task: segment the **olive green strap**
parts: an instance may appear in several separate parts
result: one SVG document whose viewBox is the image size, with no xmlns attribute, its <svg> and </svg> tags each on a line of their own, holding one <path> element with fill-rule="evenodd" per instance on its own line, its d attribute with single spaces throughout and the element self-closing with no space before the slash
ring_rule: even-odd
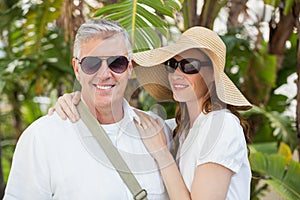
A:
<svg viewBox="0 0 300 200">
<path fill-rule="evenodd" d="M 83 102 L 81 100 L 77 107 L 82 121 L 83 121 L 90 131 L 98 143 L 102 148 L 107 157 L 115 168 L 131 192 L 135 200 L 147 200 L 147 191 L 144 189 L 142 189 L 135 177 L 132 173 L 115 146 L 112 143 L 110 139 L 107 135 L 105 131 Z"/>
</svg>

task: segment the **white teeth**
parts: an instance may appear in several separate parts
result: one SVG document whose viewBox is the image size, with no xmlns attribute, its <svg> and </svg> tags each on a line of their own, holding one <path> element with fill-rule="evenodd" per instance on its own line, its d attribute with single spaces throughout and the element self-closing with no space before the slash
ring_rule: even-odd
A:
<svg viewBox="0 0 300 200">
<path fill-rule="evenodd" d="M 183 85 L 174 85 L 175 88 L 185 88 L 187 86 Z"/>
<path fill-rule="evenodd" d="M 111 89 L 113 87 L 111 86 L 103 86 L 97 85 L 96 87 L 99 89 L 108 90 L 106 89 Z"/>
</svg>

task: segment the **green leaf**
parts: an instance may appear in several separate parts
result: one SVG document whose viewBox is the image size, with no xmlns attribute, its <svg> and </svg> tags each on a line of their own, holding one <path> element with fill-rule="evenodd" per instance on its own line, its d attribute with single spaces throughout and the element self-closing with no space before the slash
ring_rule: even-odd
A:
<svg viewBox="0 0 300 200">
<path fill-rule="evenodd" d="M 138 0 L 134 1 L 128 0 L 123 0 L 123 1 L 113 4 L 105 6 L 96 11 L 94 17 L 99 17 L 111 19 L 118 21 L 128 32 L 131 36 L 134 52 L 142 50 L 150 49 L 158 47 L 161 45 L 161 37 L 169 38 L 168 24 L 167 19 L 166 21 L 165 16 L 173 17 L 175 9 L 180 9 L 180 4 L 175 0 L 169 0 L 165 1 L 159 0 Z"/>
<path fill-rule="evenodd" d="M 174 10 L 180 10 L 181 6 L 179 5 L 177 1 L 169 0 L 141 0 L 138 2 L 146 5 L 152 8 L 159 13 L 163 15 L 169 16 L 169 17 L 173 18 L 174 16 Z"/>
<path fill-rule="evenodd" d="M 256 52 L 253 54 L 254 58 L 254 63 L 253 67 L 261 81 L 267 85 L 274 87 L 275 86 L 276 74 L 276 57 L 272 55 L 268 55 L 263 49 L 261 52 Z"/>
<path fill-rule="evenodd" d="M 297 141 L 295 128 L 294 121 L 288 117 L 283 114 L 276 111 L 268 111 L 266 110 L 262 107 L 253 106 L 252 110 L 246 111 L 247 115 L 252 113 L 252 114 L 256 113 L 260 114 L 264 116 L 269 120 L 269 124 L 273 131 L 273 135 L 277 138 L 278 141 L 283 141 L 288 144 L 291 148 L 293 150 L 295 149 L 297 145 Z"/>
<path fill-rule="evenodd" d="M 118 20 L 124 16 L 126 16 L 130 17 L 131 13 L 131 11 L 129 10 L 121 10 L 123 11 L 113 13 L 106 16 L 104 17 L 107 18 L 108 18 L 112 20 Z"/>
<path fill-rule="evenodd" d="M 25 15 L 26 21 L 22 26 L 24 33 L 24 41 L 23 41 L 26 46 L 24 54 L 27 55 L 35 55 L 42 51 L 42 42 L 44 37 L 48 34 L 49 30 L 48 23 L 53 23 L 53 21 L 59 17 L 60 11 L 60 6 L 61 8 L 63 2 L 58 0 L 44 0 L 43 3 L 37 4 L 32 4 L 29 10 Z"/>
<path fill-rule="evenodd" d="M 141 14 L 141 16 L 148 20 L 149 23 L 153 25 L 152 26 L 160 30 L 161 33 L 165 36 L 169 35 L 168 34 L 168 30 L 163 28 L 168 26 L 166 24 L 165 22 L 161 20 L 161 18 L 153 13 L 150 12 L 145 9 L 141 6 L 138 5 L 137 7 Z M 149 25 L 145 22 L 147 21 L 143 21 L 142 18 L 138 18 L 141 19 L 136 21 L 141 23 L 138 24 L 143 25 L 138 27 L 144 27 L 149 28 Z"/>
<path fill-rule="evenodd" d="M 251 170 L 258 172 L 262 175 L 261 177 L 263 181 L 272 186 L 274 190 L 286 199 L 294 200 L 300 198 L 300 164 L 292 159 L 288 165 L 286 165 L 286 159 L 284 156 L 276 155 L 269 155 L 258 152 L 254 153 L 251 153 L 250 156 Z"/>
<path fill-rule="evenodd" d="M 146 26 L 148 25 L 144 22 L 145 21 L 139 20 L 138 19 L 137 24 L 140 27 L 145 27 L 146 28 L 142 28 L 138 29 L 139 31 L 142 35 L 145 40 L 152 46 L 156 48 L 161 46 L 160 39 L 157 34 L 153 29 L 149 28 L 148 29 Z M 143 47 L 144 46 L 138 45 L 139 46 Z M 139 18 L 138 15 L 137 18 Z M 146 45 L 145 47 L 147 47 Z"/>
<path fill-rule="evenodd" d="M 276 154 L 278 151 L 277 142 L 263 142 L 259 143 L 254 143 L 250 145 L 249 146 L 249 147 L 252 153 L 253 152 L 258 152 L 256 151 L 261 152 L 267 154 Z"/>
<path fill-rule="evenodd" d="M 280 113 L 283 113 L 289 105 L 288 106 L 287 100 L 288 98 L 286 96 L 278 94 L 274 94 L 274 92 L 270 97 L 269 101 L 267 107 L 268 105 L 268 110 L 275 110 Z"/>
<path fill-rule="evenodd" d="M 227 34 L 221 37 L 224 42 L 226 45 L 226 60 L 227 60 L 225 68 L 226 73 L 236 85 L 237 85 L 240 89 L 242 84 L 240 80 L 245 78 L 248 74 L 246 72 L 249 66 L 249 60 L 252 54 L 252 51 L 250 51 L 250 45 L 248 40 L 239 38 L 236 37 L 236 33 L 237 34 L 243 30 L 237 29 L 233 30 L 232 30 Z M 237 68 L 238 70 L 234 73 L 232 73 L 233 68 Z"/>
<path fill-rule="evenodd" d="M 264 0 L 264 3 L 270 5 L 274 7 L 278 7 L 280 3 L 281 0 Z"/>
<path fill-rule="evenodd" d="M 290 13 L 291 9 L 295 2 L 295 0 L 285 0 L 285 5 L 284 9 L 283 14 L 286 15 Z"/>
<path fill-rule="evenodd" d="M 133 6 L 131 1 L 123 1 L 118 3 L 105 6 L 99 9 L 95 12 L 94 17 L 96 17 L 110 13 L 117 12 L 119 12 L 123 10 L 129 10 L 133 11 L 130 9 L 128 9 L 129 7 L 132 8 Z"/>
</svg>

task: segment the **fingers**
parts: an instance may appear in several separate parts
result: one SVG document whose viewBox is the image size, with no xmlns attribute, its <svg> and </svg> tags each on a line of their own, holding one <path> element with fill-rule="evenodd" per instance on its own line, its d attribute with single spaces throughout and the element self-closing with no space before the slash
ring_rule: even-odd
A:
<svg viewBox="0 0 300 200">
<path fill-rule="evenodd" d="M 160 151 L 166 147 L 166 140 L 164 135 L 164 130 L 159 120 L 154 119 L 146 114 L 144 113 L 139 113 L 138 115 L 140 119 L 140 124 L 138 121 L 134 120 L 136 126 L 143 142 L 148 151 L 151 155 L 155 156 L 156 153 Z"/>
<path fill-rule="evenodd" d="M 75 105 L 79 105 L 77 104 L 80 102 L 81 96 L 81 92 L 79 91 L 77 91 L 73 93 L 72 103 Z"/>
<path fill-rule="evenodd" d="M 140 123 L 135 120 L 135 123 L 136 127 L 138 130 L 140 134 L 141 138 L 145 139 L 153 136 L 154 134 L 155 136 L 155 132 L 156 132 L 154 128 L 151 124 L 148 125 L 144 122 L 142 122 Z"/>
<path fill-rule="evenodd" d="M 74 118 L 71 120 L 72 122 L 77 121 L 80 119 L 80 116 L 76 106 L 77 106 L 81 99 L 81 92 L 77 91 L 74 94 L 73 92 L 72 101 L 69 105 L 73 114 L 74 114 Z"/>
<path fill-rule="evenodd" d="M 147 114 L 143 112 L 136 110 L 135 111 L 137 115 L 138 115 L 140 119 L 140 124 L 138 125 L 142 127 L 140 128 L 146 129 L 150 126 L 151 126 L 153 122 L 153 118 Z"/>
<path fill-rule="evenodd" d="M 78 91 L 76 91 L 76 92 L 68 94 L 69 93 L 62 95 L 64 96 L 60 96 L 54 106 L 55 107 L 49 108 L 48 113 L 50 115 L 52 115 L 55 110 L 59 116 L 64 120 L 68 118 L 71 122 L 75 122 L 79 120 L 80 118 L 80 116 L 76 107 L 80 101 L 81 97 L 81 93 Z"/>
<path fill-rule="evenodd" d="M 67 118 L 67 116 L 65 112 L 62 107 L 63 107 L 65 106 L 66 108 L 66 104 L 62 96 L 60 97 L 59 97 L 56 103 L 55 102 L 54 108 L 53 108 L 60 117 L 64 120 L 68 119 Z"/>
<path fill-rule="evenodd" d="M 141 121 L 148 122 L 152 122 L 150 121 L 154 119 L 149 115 L 143 112 L 136 109 L 134 110 L 137 115 L 138 115 L 141 120 Z"/>
<path fill-rule="evenodd" d="M 159 119 L 155 119 L 147 114 L 143 112 L 136 110 L 135 111 L 137 115 L 138 115 L 140 119 L 140 123 L 136 122 L 136 125 L 140 132 L 141 136 L 147 138 L 147 137 L 151 137 L 157 134 L 161 131 L 162 131 L 163 127 Z"/>
<path fill-rule="evenodd" d="M 54 107 L 55 110 L 60 117 L 65 120 L 65 119 L 70 118 L 68 119 L 72 122 L 75 122 L 79 120 L 79 114 L 76 107 L 73 102 L 73 93 L 69 94 L 64 94 L 63 96 L 59 97 Z M 78 93 L 76 97 L 74 101 L 74 102 L 78 101 L 76 99 L 78 95 Z"/>
<path fill-rule="evenodd" d="M 71 120 L 69 121 L 75 122 L 79 120 L 79 114 L 75 105 L 74 106 L 74 101 L 76 104 L 77 105 L 79 103 L 80 99 L 80 94 L 79 97 L 79 101 L 78 98 L 78 94 L 77 97 L 76 94 L 72 93 L 70 94 L 65 94 L 60 98 L 58 102 L 61 104 L 61 110 L 64 111 L 66 116 Z M 75 101 L 73 97 L 76 96 L 75 98 Z"/>
<path fill-rule="evenodd" d="M 48 110 L 48 115 L 50 115 L 50 116 L 54 113 L 55 109 L 52 107 L 51 106 Z"/>
</svg>

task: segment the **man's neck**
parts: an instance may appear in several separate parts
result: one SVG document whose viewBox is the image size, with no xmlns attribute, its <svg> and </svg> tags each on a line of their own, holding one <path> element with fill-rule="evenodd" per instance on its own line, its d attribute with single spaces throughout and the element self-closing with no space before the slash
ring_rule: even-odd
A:
<svg viewBox="0 0 300 200">
<path fill-rule="evenodd" d="M 99 123 L 102 124 L 112 124 L 117 122 L 124 118 L 124 114 L 123 105 L 121 104 L 117 104 L 119 105 L 115 105 L 107 107 L 97 107 L 96 110 L 96 117 Z"/>
<path fill-rule="evenodd" d="M 90 111 L 98 121 L 101 124 L 112 124 L 117 122 L 123 119 L 124 115 L 123 103 L 123 99 L 120 100 L 109 105 L 105 105 L 101 106 L 90 105 L 89 103 L 84 101 L 84 98 L 82 98 L 83 102 L 87 105 Z"/>
</svg>

